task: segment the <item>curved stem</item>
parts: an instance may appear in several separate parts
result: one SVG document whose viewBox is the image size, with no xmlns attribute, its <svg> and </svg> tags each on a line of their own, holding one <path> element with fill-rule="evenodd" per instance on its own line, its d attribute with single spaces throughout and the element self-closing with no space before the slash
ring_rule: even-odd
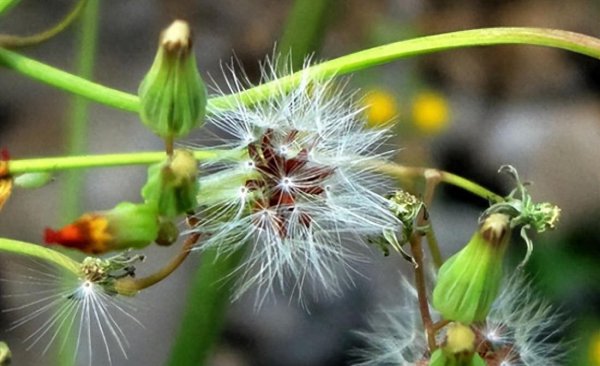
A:
<svg viewBox="0 0 600 366">
<path fill-rule="evenodd" d="M 119 294 L 131 296 L 142 290 L 152 286 L 166 278 L 176 270 L 185 260 L 200 237 L 200 233 L 193 233 L 187 237 L 179 253 L 166 265 L 158 271 L 146 277 L 138 278 L 128 277 L 120 279 L 115 282 L 115 289 Z"/>
<path fill-rule="evenodd" d="M 361 51 L 313 66 L 293 74 L 235 94 L 209 99 L 207 108 L 210 113 L 215 113 L 232 108 L 241 102 L 248 105 L 262 101 L 277 93 L 295 87 L 307 74 L 313 77 L 328 77 L 345 74 L 404 58 L 430 53 L 469 47 L 517 44 L 542 46 L 562 49 L 600 59 L 600 39 L 573 32 L 552 29 L 517 27 L 501 27 L 468 30 L 423 37 L 397 42 Z M 112 107 L 132 112 L 139 111 L 139 100 L 137 96 L 103 86 L 75 76 L 5 49 L 0 49 L 0 64 L 33 79 Z"/>
<path fill-rule="evenodd" d="M 55 68 L 6 49 L 0 48 L 0 65 L 6 67 L 26 76 L 38 81 L 66 91 L 115 108 L 131 112 L 137 112 L 139 108 L 139 100 L 137 96 L 98 84 L 64 71 Z"/>
<path fill-rule="evenodd" d="M 67 28 L 78 16 L 86 4 L 87 0 L 80 0 L 68 14 L 54 26 L 42 32 L 29 36 L 20 36 L 0 34 L 0 47 L 11 48 L 20 48 L 35 45 L 43 42 L 55 36 Z"/>
<path fill-rule="evenodd" d="M 59 252 L 42 246 L 5 238 L 0 238 L 0 252 L 4 252 L 32 257 L 42 259 L 55 264 L 66 270 L 71 272 L 79 276 L 80 274 L 80 266 L 78 262 Z"/>
<path fill-rule="evenodd" d="M 0 3 L 0 15 L 6 15 L 6 13 L 20 2 L 20 0 L 1 0 Z"/>
</svg>

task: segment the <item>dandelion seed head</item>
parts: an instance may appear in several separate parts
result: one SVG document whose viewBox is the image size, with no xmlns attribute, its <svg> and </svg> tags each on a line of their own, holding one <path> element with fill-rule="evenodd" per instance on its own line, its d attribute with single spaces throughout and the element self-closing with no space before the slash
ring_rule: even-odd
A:
<svg viewBox="0 0 600 366">
<path fill-rule="evenodd" d="M 206 234 L 201 248 L 217 248 L 225 255 L 248 243 L 246 259 L 238 270 L 241 285 L 236 297 L 254 285 L 263 294 L 270 292 L 275 284 L 283 284 L 284 277 L 292 279 L 296 290 L 306 283 L 318 283 L 328 292 L 337 293 L 344 284 L 350 282 L 351 263 L 360 257 L 344 244 L 346 240 L 360 242 L 368 235 L 379 234 L 385 228 L 399 226 L 398 220 L 388 211 L 386 200 L 380 195 L 386 191 L 386 180 L 373 171 L 371 164 L 388 156 L 380 151 L 388 134 L 385 129 L 371 130 L 364 128 L 362 109 L 353 101 L 354 95 L 330 79 L 315 79 L 306 74 L 292 90 L 281 87 L 267 100 L 250 103 L 240 97 L 231 110 L 210 116 L 208 122 L 232 137 L 221 145 L 247 152 L 248 158 L 239 168 L 239 163 L 224 164 L 199 179 L 207 197 L 200 197 L 199 218 L 202 224 L 196 229 Z M 240 92 L 248 82 L 229 69 L 228 90 L 218 92 L 225 94 Z M 263 83 L 275 79 L 279 68 L 276 60 L 262 66 Z M 226 185 L 234 180 L 237 186 L 235 195 L 226 195 Z"/>
<path fill-rule="evenodd" d="M 10 279 L 0 279 L 13 288 L 6 297 L 10 307 L 1 310 L 14 318 L 8 330 L 22 329 L 29 334 L 22 340 L 27 350 L 39 350 L 41 358 L 54 348 L 61 352 L 66 350 L 67 342 L 73 342 L 73 338 L 62 336 L 66 334 L 74 334 L 75 344 L 68 348 L 75 350 L 74 358 L 77 364 L 90 364 L 104 358 L 103 364 L 112 364 L 115 352 L 120 353 L 122 357 L 127 358 L 128 341 L 123 327 L 132 323 L 144 327 L 132 314 L 135 310 L 132 305 L 117 295 L 103 283 L 97 272 L 88 270 L 99 262 L 94 258 L 83 265 L 80 276 L 67 272 L 60 272 L 55 268 L 47 264 L 35 262 L 35 266 L 29 265 L 15 272 Z"/>
<path fill-rule="evenodd" d="M 550 304 L 541 298 L 531 287 L 527 278 L 520 274 L 516 274 L 506 279 L 502 290 L 485 321 L 471 326 L 476 335 L 476 352 L 491 366 L 556 366 L 566 364 L 568 345 L 561 341 L 559 336 L 565 322 Z M 370 322 L 372 331 L 362 334 L 369 348 L 361 353 L 362 362 L 358 366 L 384 365 L 419 366 L 428 364 L 427 346 L 414 290 L 409 291 L 410 287 L 405 280 L 403 295 L 405 305 L 381 313 Z"/>
<path fill-rule="evenodd" d="M 427 343 L 418 308 L 417 296 L 413 286 L 403 279 L 400 295 L 402 304 L 390 310 L 382 309 L 369 320 L 369 331 L 359 332 L 359 336 L 367 342 L 368 348 L 359 352 L 358 356 L 361 360 L 356 366 L 422 366 L 428 363 L 424 356 L 427 351 Z"/>
</svg>

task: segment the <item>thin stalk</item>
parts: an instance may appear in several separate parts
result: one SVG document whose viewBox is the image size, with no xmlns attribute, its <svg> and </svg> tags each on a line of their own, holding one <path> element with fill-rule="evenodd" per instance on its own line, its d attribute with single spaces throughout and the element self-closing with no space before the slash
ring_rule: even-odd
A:
<svg viewBox="0 0 600 366">
<path fill-rule="evenodd" d="M 239 251 L 226 256 L 218 253 L 217 249 L 211 249 L 204 252 L 202 256 L 202 263 L 191 284 L 180 328 L 173 344 L 167 366 L 197 366 L 204 365 L 212 350 L 215 342 L 219 335 L 231 295 L 232 277 L 232 272 L 239 264 L 243 256 L 243 251 Z"/>
<path fill-rule="evenodd" d="M 449 172 L 423 167 L 410 167 L 392 163 L 383 162 L 375 165 L 374 169 L 385 174 L 401 179 L 413 179 L 415 178 L 424 177 L 427 171 L 435 171 L 439 176 L 440 182 L 456 186 L 475 195 L 494 203 L 504 201 L 503 197 L 468 179 Z"/>
<path fill-rule="evenodd" d="M 59 252 L 43 246 L 5 238 L 0 238 L 0 252 L 4 252 L 21 255 L 33 258 L 38 258 L 52 263 L 78 276 L 80 275 L 80 264 L 69 257 Z"/>
<path fill-rule="evenodd" d="M 426 232 L 426 237 L 434 266 L 438 269 L 443 265 L 444 261 L 443 257 L 439 248 L 439 245 L 433 227 L 430 225 Z"/>
<path fill-rule="evenodd" d="M 0 34 L 0 47 L 11 48 L 20 48 L 39 44 L 57 35 L 66 29 L 77 18 L 84 7 L 85 7 L 87 0 L 80 0 L 67 15 L 51 28 L 36 34 L 28 36 L 20 36 Z M 0 14 L 2 11 L 2 5 L 0 5 Z M 84 76 L 86 75 L 80 74 L 78 75 L 86 77 Z"/>
<path fill-rule="evenodd" d="M 80 8 L 76 7 L 72 13 L 67 16 L 64 24 L 60 24 L 56 29 L 51 29 L 49 33 L 27 40 L 17 46 L 24 46 L 29 45 L 27 41 L 36 42 L 52 36 L 62 30 L 82 12 L 76 40 L 77 48 L 75 71 L 80 77 L 91 79 L 93 75 L 97 44 L 100 0 L 86 0 L 79 3 Z M 67 120 L 67 150 L 69 155 L 77 155 L 82 154 L 86 151 L 89 113 L 89 101 L 81 96 L 73 95 Z M 80 212 L 81 193 L 83 189 L 83 182 L 84 176 L 78 171 L 68 171 L 65 177 L 62 187 L 59 212 L 62 220 L 71 220 L 78 216 Z M 77 349 L 71 341 L 76 338 L 76 334 L 70 330 L 60 335 L 63 342 L 67 346 L 56 353 L 57 364 L 61 366 L 75 365 Z"/>
<path fill-rule="evenodd" d="M 141 152 L 112 154 L 90 155 L 39 158 L 10 160 L 8 163 L 8 173 L 14 175 L 33 172 L 55 172 L 65 170 L 138 165 L 146 165 L 155 163 L 165 160 L 165 155 L 164 151 L 156 152 Z M 194 157 L 200 161 L 238 160 L 243 158 L 244 153 L 236 150 L 195 150 Z"/>
<path fill-rule="evenodd" d="M 429 309 L 429 304 L 427 296 L 426 277 L 425 278 L 424 267 L 423 252 L 419 234 L 415 234 L 411 238 L 410 242 L 412 255 L 415 263 L 414 269 L 415 287 L 417 291 L 419 307 L 419 309 L 424 327 L 426 331 L 426 336 L 428 344 L 429 350 L 433 352 L 437 347 L 435 340 L 435 333 L 432 327 L 433 323 Z"/>
<path fill-rule="evenodd" d="M 201 233 L 191 233 L 185 240 L 179 253 L 166 265 L 158 271 L 148 276 L 140 278 L 136 278 L 128 277 L 117 280 L 115 284 L 115 289 L 119 294 L 131 296 L 142 290 L 152 286 L 166 278 L 174 272 L 185 260 L 201 236 Z M 188 226 L 193 227 L 197 225 L 198 220 L 192 216 L 188 216 Z"/>
<path fill-rule="evenodd" d="M 98 15 L 100 4 L 100 0 L 91 0 L 87 1 L 81 1 L 79 5 L 86 5 L 80 23 L 77 43 L 78 47 L 76 59 L 76 73 L 85 78 L 92 78 L 96 53 L 98 26 Z M 79 96 L 73 96 L 68 117 L 67 128 L 68 133 L 67 148 L 69 155 L 80 155 L 85 152 L 87 143 L 89 108 L 89 101 Z M 62 217 L 70 220 L 77 216 L 80 210 L 79 206 L 83 184 L 83 175 L 77 171 L 70 171 L 65 176 L 62 188 L 61 203 L 61 209 Z"/>
<path fill-rule="evenodd" d="M 600 39 L 577 33 L 554 29 L 515 27 L 500 27 L 468 30 L 423 37 L 387 44 L 347 55 L 305 69 L 299 72 L 236 94 L 209 99 L 207 108 L 209 113 L 216 113 L 233 108 L 241 102 L 248 105 L 255 104 L 281 92 L 292 88 L 308 75 L 312 77 L 320 78 L 346 74 L 401 59 L 426 54 L 462 48 L 498 45 L 534 45 L 562 49 L 600 59 Z M 5 49 L 0 49 L 0 64 L 19 73 L 38 81 L 111 107 L 131 112 L 139 112 L 139 100 L 137 96 L 103 86 L 65 72 Z"/>
<path fill-rule="evenodd" d="M 431 224 L 425 211 L 420 219 L 422 223 L 418 223 L 419 226 L 423 225 L 427 225 L 428 229 L 425 234 L 429 248 L 435 267 L 439 269 L 443 263 L 443 260 L 440 249 Z M 424 199 L 425 207 L 430 207 L 433 201 L 433 197 L 437 186 L 441 181 L 442 175 L 440 171 L 433 169 L 428 169 L 423 173 L 426 181 Z"/>
<path fill-rule="evenodd" d="M 9 160 L 7 174 L 17 175 L 25 173 L 40 172 L 54 172 L 72 169 L 102 168 L 119 166 L 142 165 L 152 164 L 161 161 L 165 158 L 164 151 L 141 152 L 114 154 L 90 155 L 25 159 Z M 382 173 L 401 179 L 413 179 L 423 177 L 427 170 L 435 170 L 440 176 L 440 181 L 463 189 L 475 195 L 494 203 L 504 201 L 503 197 L 470 180 L 448 172 L 424 167 L 410 167 L 392 163 L 376 163 L 373 168 Z M 246 158 L 246 153 L 241 150 L 194 150 L 194 157 L 200 161 L 236 161 Z"/>
<path fill-rule="evenodd" d="M 334 7 L 334 3 L 338 0 L 322 0 L 318 1 L 310 0 L 295 0 L 288 16 L 283 34 L 278 45 L 278 51 L 284 55 L 289 55 L 290 64 L 285 63 L 281 66 L 290 67 L 295 71 L 302 68 L 307 57 L 319 50 L 323 39 L 323 35 L 326 27 L 330 22 L 326 21 Z"/>
<path fill-rule="evenodd" d="M 410 242 L 412 255 L 416 264 L 414 267 L 415 277 L 415 285 L 418 295 L 419 309 L 426 332 L 429 349 L 432 353 L 437 347 L 435 336 L 435 331 L 429 307 L 429 303 L 427 294 L 426 275 L 425 277 L 423 251 L 421 241 L 422 237 L 420 233 L 414 233 L 411 237 Z M 426 180 L 425 189 L 423 196 L 423 201 L 426 207 L 430 206 L 433 200 L 435 189 L 441 178 L 440 174 L 434 170 L 426 170 L 424 175 Z M 417 227 L 424 227 L 427 223 L 427 214 L 426 209 L 422 209 L 417 220 Z"/>
</svg>

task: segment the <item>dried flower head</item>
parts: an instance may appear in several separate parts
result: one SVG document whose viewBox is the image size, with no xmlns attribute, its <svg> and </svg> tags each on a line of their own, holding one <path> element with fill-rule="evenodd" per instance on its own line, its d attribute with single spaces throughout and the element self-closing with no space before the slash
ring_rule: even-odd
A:
<svg viewBox="0 0 600 366">
<path fill-rule="evenodd" d="M 246 259 L 239 271 L 242 277 L 239 294 L 255 284 L 264 289 L 271 289 L 274 282 L 283 283 L 284 275 L 289 275 L 299 290 L 305 280 L 317 280 L 328 290 L 336 292 L 347 277 L 339 277 L 335 268 L 350 269 L 349 262 L 355 255 L 343 242 L 349 239 L 362 241 L 366 235 L 382 232 L 383 228 L 393 227 L 399 223 L 388 210 L 386 201 L 378 192 L 382 191 L 384 180 L 373 172 L 368 163 L 383 156 L 376 151 L 386 138 L 386 130 L 365 130 L 362 110 L 353 103 L 353 95 L 331 81 L 302 76 L 298 86 L 291 90 L 280 89 L 274 96 L 265 101 L 250 104 L 240 96 L 233 109 L 210 118 L 208 122 L 234 138 L 226 144 L 245 154 L 246 160 L 222 164 L 200 179 L 200 231 L 207 234 L 202 248 L 218 247 L 225 254 L 248 244 Z M 264 82 L 275 78 L 277 65 L 269 63 L 263 68 Z M 229 90 L 239 92 L 245 83 L 230 70 L 233 77 L 229 82 Z"/>
</svg>

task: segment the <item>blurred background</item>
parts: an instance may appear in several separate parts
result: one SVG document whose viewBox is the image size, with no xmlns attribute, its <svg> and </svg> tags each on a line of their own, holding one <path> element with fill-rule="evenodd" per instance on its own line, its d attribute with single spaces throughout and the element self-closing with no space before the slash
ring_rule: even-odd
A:
<svg viewBox="0 0 600 366">
<path fill-rule="evenodd" d="M 572 319 L 564 335 L 576 354 L 572 365 L 600 365 L 600 82 L 600 61 L 566 52 L 529 46 L 501 46 L 445 52 L 396 62 L 351 75 L 350 86 L 359 88 L 370 108 L 365 113 L 371 126 L 392 123 L 397 136 L 390 142 L 398 152 L 395 159 L 402 164 L 435 167 L 463 175 L 505 196 L 514 185 L 510 178 L 496 174 L 500 164 L 513 164 L 525 180 L 536 183 L 529 189 L 535 200 L 555 202 L 564 210 L 558 229 L 536 237 L 534 255 L 528 267 L 538 289 Z M 193 25 L 198 66 L 205 79 L 223 86 L 221 64 L 237 58 L 251 80 L 259 80 L 258 62 L 273 53 L 275 42 L 285 45 L 300 33 L 282 35 L 295 3 L 290 0 L 145 0 L 102 0 L 94 81 L 133 93 L 152 62 L 159 32 L 175 18 L 183 18 Z M 271 365 L 351 365 L 352 351 L 365 346 L 353 332 L 366 328 L 366 317 L 381 306 L 398 303 L 400 276 L 409 266 L 399 258 L 360 248 L 371 261 L 356 266 L 361 275 L 340 297 L 326 298 L 308 294 L 306 308 L 286 295 L 276 296 L 256 311 L 251 294 L 232 305 L 210 364 L 216 366 Z M 494 1 L 472 0 L 315 0 L 303 1 L 309 14 L 299 15 L 300 22 L 318 22 L 306 48 L 318 53 L 316 59 L 328 59 L 381 44 L 423 35 L 488 26 L 529 26 L 565 29 L 600 37 L 600 2 L 596 0 L 526 0 Z M 69 95 L 0 68 L 0 146 L 8 148 L 13 158 L 62 155 L 67 152 L 66 129 L 70 106 Z M 193 255 L 174 275 L 132 300 L 136 316 L 144 326 L 123 324 L 130 343 L 127 360 L 114 351 L 112 365 L 164 365 L 185 302 L 187 286 L 201 259 Z M 60 227 L 74 218 L 57 214 L 64 198 L 61 194 L 62 175 L 56 175 L 52 183 L 38 190 L 17 190 L 1 212 L 0 236 L 41 243 L 44 227 Z M 162 142 L 139 124 L 138 116 L 91 104 L 86 152 L 101 153 L 162 149 Z M 444 255 L 450 255 L 469 240 L 485 202 L 457 189 L 440 187 L 430 212 Z M 80 203 L 80 212 L 107 209 L 124 200 L 137 200 L 145 178 L 145 167 L 88 170 Z M 0 33 L 24 35 L 44 30 L 62 18 L 75 2 L 63 0 L 39 1 L 25 0 L 0 19 Z M 52 39 L 23 51 L 26 55 L 62 69 L 74 70 L 77 24 Z M 8 342 L 14 353 L 14 365 L 48 364 L 41 344 L 27 352 L 23 341 L 35 328 L 21 327 L 7 333 L 13 314 L 0 312 L 0 339 Z M 17 306 L 9 295 L 17 272 L 34 265 L 5 255 L 0 256 L 0 308 Z M 152 247 L 144 251 L 149 260 L 139 271 L 148 273 L 169 259 L 175 248 Z M 524 255 L 524 243 L 516 238 L 509 252 L 516 264 Z M 189 140 L 195 143 L 202 140 L 202 130 Z"/>
</svg>

